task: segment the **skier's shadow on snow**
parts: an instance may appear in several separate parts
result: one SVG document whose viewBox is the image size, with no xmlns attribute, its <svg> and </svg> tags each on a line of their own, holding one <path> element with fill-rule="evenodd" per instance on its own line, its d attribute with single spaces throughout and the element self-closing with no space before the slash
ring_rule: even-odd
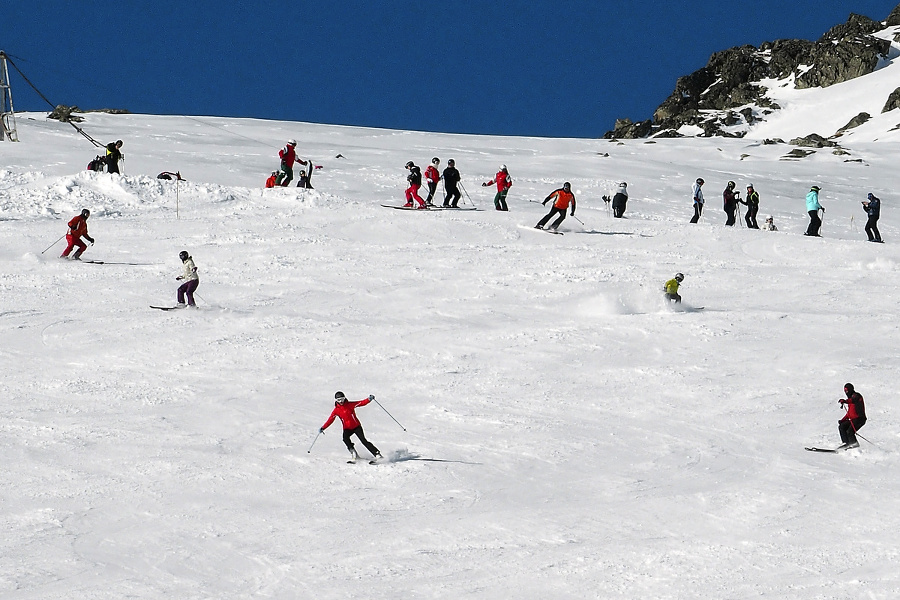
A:
<svg viewBox="0 0 900 600">
<path fill-rule="evenodd" d="M 614 236 L 618 235 L 625 236 L 630 236 L 637 235 L 633 232 L 614 232 L 610 231 L 588 230 L 584 230 L 580 232 L 574 232 L 577 233 L 592 235 L 605 235 Z M 643 234 L 638 234 L 642 237 L 654 237 L 652 236 L 646 236 Z"/>
<path fill-rule="evenodd" d="M 482 463 L 459 460 L 442 459 L 422 457 L 421 455 L 417 454 L 404 453 L 404 454 L 392 458 L 391 462 L 421 461 L 426 462 L 456 463 L 460 464 L 477 465 L 481 465 Z"/>
</svg>

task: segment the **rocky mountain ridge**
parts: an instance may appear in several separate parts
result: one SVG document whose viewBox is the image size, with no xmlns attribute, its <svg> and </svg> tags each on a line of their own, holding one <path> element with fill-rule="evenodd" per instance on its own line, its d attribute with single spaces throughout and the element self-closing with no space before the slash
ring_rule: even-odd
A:
<svg viewBox="0 0 900 600">
<path fill-rule="evenodd" d="M 613 130 L 606 132 L 605 138 L 681 137 L 685 135 L 743 137 L 750 127 L 782 107 L 767 97 L 767 82 L 788 80 L 797 89 L 824 88 L 870 74 L 880 67 L 891 55 L 891 41 L 883 36 L 886 29 L 900 26 L 900 5 L 897 5 L 885 21 L 877 22 L 863 15 L 851 14 L 846 22 L 831 28 L 817 41 L 786 39 L 763 43 L 759 48 L 751 45 L 740 46 L 713 54 L 705 67 L 678 79 L 674 91 L 654 112 L 652 119 L 634 122 L 629 119 L 618 119 Z M 900 107 L 900 86 L 885 101 L 883 112 Z M 852 127 L 868 120 L 868 113 L 860 113 L 846 128 Z M 894 36 L 894 41 L 900 42 L 899 33 Z"/>
</svg>

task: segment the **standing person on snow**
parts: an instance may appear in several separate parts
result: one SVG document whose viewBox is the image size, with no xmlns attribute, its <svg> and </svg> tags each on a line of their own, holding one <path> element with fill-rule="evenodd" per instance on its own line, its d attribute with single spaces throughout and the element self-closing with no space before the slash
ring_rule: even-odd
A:
<svg viewBox="0 0 900 600">
<path fill-rule="evenodd" d="M 693 186 L 692 191 L 694 214 L 689 223 L 697 223 L 702 213 L 704 202 L 703 194 L 701 189 L 705 182 L 702 178 L 698 178 Z"/>
<path fill-rule="evenodd" d="M 555 214 L 559 214 L 559 218 L 549 227 L 550 231 L 556 232 L 559 225 L 563 222 L 566 217 L 566 211 L 571 203 L 571 214 L 573 217 L 576 207 L 575 195 L 571 191 L 571 186 L 570 182 L 565 182 L 563 187 L 552 192 L 541 204 L 545 206 L 550 199 L 555 199 L 550 212 L 541 219 L 534 228 L 542 230 L 544 226 Z"/>
<path fill-rule="evenodd" d="M 124 156 L 119 149 L 123 146 L 123 140 L 116 140 L 118 141 L 107 144 L 105 160 L 107 167 L 107 172 L 119 174 L 118 161 L 124 159 Z"/>
<path fill-rule="evenodd" d="M 427 182 L 428 192 L 425 202 L 427 206 L 433 206 L 433 200 L 440 178 L 439 170 L 437 170 L 441 160 L 437 157 L 434 157 L 424 173 L 425 178 Z"/>
<path fill-rule="evenodd" d="M 825 210 L 819 202 L 818 193 L 821 187 L 813 185 L 806 197 L 806 206 L 810 219 L 807 231 L 804 235 L 808 236 L 821 237 L 819 232 L 822 222 L 817 211 L 821 210 L 824 214 Z"/>
<path fill-rule="evenodd" d="M 736 219 L 735 213 L 737 208 L 737 204 L 740 200 L 739 196 L 739 192 L 735 192 L 736 183 L 733 181 L 729 181 L 726 188 L 723 193 L 724 205 L 724 210 L 727 216 L 726 226 L 734 226 Z"/>
<path fill-rule="evenodd" d="M 681 303 L 682 298 L 678 293 L 680 285 L 684 278 L 683 274 L 679 272 L 675 274 L 674 278 L 667 281 L 664 285 L 665 296 L 670 302 Z"/>
<path fill-rule="evenodd" d="M 449 159 L 447 168 L 445 168 L 442 175 L 444 182 L 446 195 L 441 207 L 448 208 L 458 208 L 458 203 L 461 197 L 458 185 L 461 180 L 461 176 L 459 172 L 456 168 L 454 159 Z"/>
<path fill-rule="evenodd" d="M 745 201 L 743 203 L 748 206 L 747 213 L 745 217 L 745 221 L 748 228 L 759 229 L 759 226 L 756 217 L 759 210 L 759 194 L 754 189 L 754 185 L 750 184 L 747 187 L 747 193 Z"/>
<path fill-rule="evenodd" d="M 349 402 L 342 391 L 337 391 L 335 395 L 335 407 L 327 420 L 319 430 L 321 434 L 332 424 L 335 418 L 339 418 L 343 426 L 343 440 L 351 455 L 351 460 L 357 460 L 359 456 L 351 440 L 351 436 L 356 435 L 360 442 L 366 447 L 376 460 L 383 458 L 377 447 L 366 439 L 362 426 L 355 413 L 355 408 L 367 405 L 375 399 L 374 395 L 356 402 Z"/>
<path fill-rule="evenodd" d="M 873 242 L 884 243 L 877 228 L 877 222 L 880 216 L 880 199 L 870 192 L 867 197 L 867 201 L 862 202 L 863 207 L 867 214 L 868 218 L 865 228 L 868 237 L 868 241 Z"/>
<path fill-rule="evenodd" d="M 616 218 L 622 218 L 625 211 L 628 198 L 627 186 L 627 182 L 621 182 L 615 194 L 612 199 L 613 216 Z"/>
<path fill-rule="evenodd" d="M 290 139 L 286 144 L 279 152 L 279 156 L 281 160 L 280 172 L 276 181 L 276 186 L 280 186 L 287 187 L 293 178 L 293 166 L 296 162 L 302 165 L 308 164 L 306 162 L 297 158 L 295 150 L 297 143 L 295 139 Z"/>
<path fill-rule="evenodd" d="M 187 299 L 187 306 L 196 307 L 195 301 L 193 295 L 199 285 L 199 277 L 197 274 L 197 268 L 194 263 L 192 258 L 187 251 L 181 251 L 178 257 L 182 260 L 184 269 L 183 274 L 177 277 L 176 280 L 185 281 L 177 290 L 177 305 L 180 309 L 185 307 L 185 296 Z"/>
<path fill-rule="evenodd" d="M 506 202 L 506 198 L 509 190 L 512 185 L 512 179 L 507 170 L 507 166 L 503 164 L 498 172 L 493 179 L 482 184 L 482 187 L 488 187 L 496 182 L 497 190 L 494 200 L 495 209 L 499 211 L 508 211 L 508 207 Z"/>
<path fill-rule="evenodd" d="M 842 448 L 855 448 L 859 446 L 856 435 L 856 433 L 867 421 L 863 396 L 856 392 L 852 383 L 846 383 L 843 390 L 848 398 L 839 400 L 839 404 L 843 407 L 846 405 L 846 414 L 838 422 L 841 439 L 843 443 Z"/>
<path fill-rule="evenodd" d="M 427 207 L 424 200 L 419 196 L 418 191 L 422 182 L 422 174 L 420 168 L 413 163 L 413 160 L 406 163 L 405 168 L 410 171 L 407 179 L 409 186 L 405 192 L 407 203 L 403 206 L 408 207 L 413 207 L 413 200 L 415 199 L 417 203 L 417 209 L 426 209 Z"/>
<path fill-rule="evenodd" d="M 79 260 L 87 245 L 80 239 L 83 237 L 93 245 L 95 240 L 88 234 L 88 230 L 86 222 L 90 215 L 89 209 L 83 209 L 80 214 L 72 218 L 68 223 L 68 230 L 66 235 L 67 245 L 60 258 L 67 258 L 74 247 L 79 248 L 72 257 L 73 260 Z"/>
</svg>

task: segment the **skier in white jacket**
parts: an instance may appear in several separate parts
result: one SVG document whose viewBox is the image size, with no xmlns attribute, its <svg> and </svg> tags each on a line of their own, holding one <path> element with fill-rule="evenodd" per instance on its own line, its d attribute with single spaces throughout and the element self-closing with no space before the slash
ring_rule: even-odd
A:
<svg viewBox="0 0 900 600">
<path fill-rule="evenodd" d="M 702 191 L 702 187 L 705 182 L 702 178 L 698 178 L 693 186 L 692 191 L 694 214 L 690 222 L 693 223 L 697 223 L 702 213 L 704 202 Z"/>
<path fill-rule="evenodd" d="M 194 263 L 192 258 L 187 251 L 180 251 L 179 256 L 183 263 L 184 273 L 175 279 L 185 282 L 177 289 L 177 306 L 181 308 L 185 307 L 185 296 L 187 300 L 187 306 L 194 307 L 196 306 L 193 295 L 199 284 L 199 277 L 197 274 L 197 268 Z"/>
</svg>

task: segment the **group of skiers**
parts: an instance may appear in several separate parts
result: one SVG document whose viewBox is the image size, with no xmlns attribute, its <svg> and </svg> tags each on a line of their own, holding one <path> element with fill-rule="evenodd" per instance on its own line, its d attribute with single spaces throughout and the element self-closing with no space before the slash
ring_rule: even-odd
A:
<svg viewBox="0 0 900 600">
<path fill-rule="evenodd" d="M 123 144 L 123 140 L 118 140 L 105 145 L 105 155 L 97 155 L 93 160 L 88 163 L 87 170 L 102 172 L 105 168 L 107 173 L 120 173 L 118 165 L 119 161 L 124 159 L 124 154 L 120 151 Z"/>
<path fill-rule="evenodd" d="M 314 169 L 319 167 L 314 165 L 312 160 L 303 160 L 296 155 L 296 151 L 297 141 L 291 138 L 279 152 L 280 164 L 280 170 L 272 172 L 265 184 L 265 188 L 283 187 L 287 187 L 293 179 L 293 168 L 296 163 L 308 168 L 304 171 L 301 171 L 298 180 L 297 188 L 312 189 L 311 180 Z"/>
<path fill-rule="evenodd" d="M 746 198 L 742 200 L 739 192 L 735 191 L 736 185 L 734 181 L 729 181 L 723 193 L 723 208 L 726 215 L 726 226 L 735 226 L 738 204 L 746 204 L 747 212 L 744 218 L 748 228 L 758 229 L 757 216 L 759 210 L 760 198 L 752 183 L 748 184 Z M 825 209 L 819 201 L 820 186 L 812 185 L 806 196 L 806 209 L 809 216 L 809 223 L 804 236 L 821 237 L 820 232 L 822 221 L 820 214 L 824 215 Z M 869 241 L 883 243 L 876 223 L 880 217 L 880 199 L 868 192 L 867 199 L 861 203 L 868 217 L 865 229 Z M 706 181 L 699 177 L 692 186 L 692 197 L 694 213 L 690 223 L 697 223 L 701 217 L 705 203 L 702 188 Z M 769 231 L 777 231 L 773 217 L 769 216 L 765 221 L 763 228 Z"/>
</svg>

